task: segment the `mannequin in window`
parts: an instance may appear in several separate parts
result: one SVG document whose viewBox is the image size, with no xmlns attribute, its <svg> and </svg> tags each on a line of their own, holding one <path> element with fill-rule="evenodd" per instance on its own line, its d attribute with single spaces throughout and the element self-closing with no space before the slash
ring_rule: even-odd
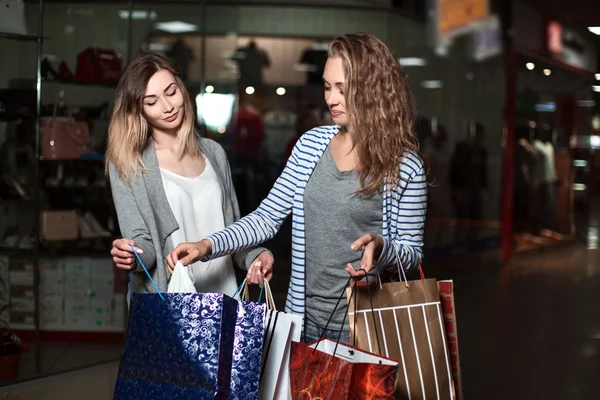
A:
<svg viewBox="0 0 600 400">
<path fill-rule="evenodd" d="M 251 40 L 246 46 L 238 48 L 233 56 L 233 60 L 237 62 L 239 70 L 239 77 L 238 84 L 244 86 L 248 86 L 259 87 L 263 86 L 263 68 L 266 68 L 270 66 L 270 59 L 267 53 L 263 50 L 259 48 L 254 40 Z"/>
<path fill-rule="evenodd" d="M 322 75 L 328 55 L 328 43 L 321 41 L 319 41 L 312 44 L 309 48 L 305 49 L 298 64 L 302 70 L 306 71 L 307 75 L 306 82 L 309 85 L 315 85 L 322 86 L 323 82 Z"/>
<path fill-rule="evenodd" d="M 450 183 L 452 187 L 452 192 L 455 210 L 455 218 L 468 221 L 482 219 L 482 192 L 487 189 L 487 152 L 483 145 L 484 129 L 482 124 L 473 120 L 468 127 L 468 139 L 457 143 L 450 163 Z M 477 232 L 471 228 L 471 224 L 467 222 L 465 232 L 467 238 L 471 238 Z"/>
<path fill-rule="evenodd" d="M 553 142 L 553 131 L 552 127 L 546 124 L 539 124 L 535 131 L 535 138 L 533 144 L 537 157 L 537 165 L 539 169 L 540 178 L 539 193 L 539 202 L 540 210 L 541 228 L 551 231 L 555 230 L 556 217 L 555 219 L 556 207 L 556 189 L 557 177 L 555 161 L 555 148 Z"/>
<path fill-rule="evenodd" d="M 253 211 L 258 205 L 262 172 L 264 157 L 263 150 L 263 143 L 265 135 L 262 114 L 262 93 L 258 91 L 253 95 L 248 95 L 244 93 L 240 95 L 240 109 L 234 115 L 228 128 L 228 133 L 233 143 L 232 165 L 234 186 L 238 197 L 241 213 Z"/>
<path fill-rule="evenodd" d="M 537 233 L 533 227 L 535 226 L 534 213 L 537 201 L 532 201 L 538 189 L 539 181 L 539 176 L 535 150 L 530 141 L 532 128 L 527 124 L 523 124 L 517 127 L 516 135 L 517 144 L 515 149 L 514 208 L 514 213 L 515 231 L 525 233 Z"/>
<path fill-rule="evenodd" d="M 436 125 L 430 135 L 429 144 L 425 153 L 426 164 L 428 168 L 428 178 L 430 185 L 428 191 L 428 201 L 427 214 L 428 224 L 426 229 L 427 245 L 432 248 L 437 248 L 452 244 L 453 232 L 451 231 L 452 227 L 442 220 L 452 219 L 453 215 L 451 191 L 447 172 L 450 165 L 450 158 L 451 154 L 448 150 L 448 143 L 446 129 L 440 124 Z"/>
<path fill-rule="evenodd" d="M 180 72 L 183 81 L 186 82 L 188 81 L 189 73 L 189 68 L 190 64 L 195 58 L 193 52 L 191 48 L 185 45 L 183 38 L 178 38 L 173 44 L 169 50 L 166 54 L 173 62 L 178 68 Z"/>
</svg>

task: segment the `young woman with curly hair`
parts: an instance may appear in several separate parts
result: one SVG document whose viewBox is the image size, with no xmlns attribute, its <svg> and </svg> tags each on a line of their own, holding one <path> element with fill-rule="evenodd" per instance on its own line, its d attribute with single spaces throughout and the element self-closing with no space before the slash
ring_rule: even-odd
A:
<svg viewBox="0 0 600 400">
<path fill-rule="evenodd" d="M 267 197 L 255 211 L 224 230 L 199 242 L 180 244 L 168 257 L 168 263 L 173 264 L 179 259 L 186 265 L 197 260 L 218 257 L 264 242 L 275 235 L 286 217 L 292 212 L 292 271 L 285 311 L 305 316 L 304 339 L 307 343 L 319 338 L 350 275 L 356 279 L 361 279 L 374 268 L 391 272 L 397 271 L 397 255 L 404 270 L 416 269 L 421 261 L 423 230 L 426 212 L 427 181 L 414 132 L 415 109 L 407 78 L 389 47 L 371 34 L 348 34 L 334 39 L 331 43 L 323 77 L 325 98 L 336 125 L 313 128 L 299 139 L 285 168 Z M 349 336 L 348 326 L 342 326 L 346 307 L 338 307 L 324 336 L 336 338 L 340 329 L 344 329 L 343 340 L 347 341 Z M 258 284 L 272 271 L 259 265 L 249 268 L 248 280 Z"/>
</svg>

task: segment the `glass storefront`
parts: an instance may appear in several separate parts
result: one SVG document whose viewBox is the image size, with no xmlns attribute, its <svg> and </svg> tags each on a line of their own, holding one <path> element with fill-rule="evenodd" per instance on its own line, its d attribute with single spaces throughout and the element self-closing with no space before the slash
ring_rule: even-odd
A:
<svg viewBox="0 0 600 400">
<path fill-rule="evenodd" d="M 326 59 L 328 42 L 337 35 L 365 30 L 378 36 L 392 46 L 407 71 L 419 114 L 418 133 L 431 184 L 425 240 L 425 264 L 445 261 L 454 256 L 499 246 L 503 110 L 505 103 L 504 67 L 502 54 L 477 61 L 470 37 L 459 38 L 446 51 L 433 51 L 424 22 L 391 12 L 341 8 L 187 3 L 135 2 L 130 14 L 128 2 L 49 3 L 45 5 L 42 74 L 41 119 L 53 118 L 55 104 L 57 118 L 68 118 L 69 112 L 90 131 L 89 157 L 65 161 L 40 161 L 40 209 L 45 217 L 71 218 L 73 236 L 50 229 L 40 232 L 40 346 L 21 356 L 20 380 L 119 358 L 126 321 L 126 274 L 114 269 L 108 253 L 112 239 L 119 236 L 109 188 L 104 179 L 102 158 L 115 92 L 114 80 L 84 80 L 90 54 L 102 54 L 121 69 L 139 51 L 155 51 L 172 59 L 180 69 L 196 106 L 198 131 L 222 144 L 229 155 L 235 186 L 243 214 L 252 211 L 266 195 L 280 172 L 298 136 L 313 127 L 332 123 L 324 101 L 321 74 Z M 2 219 L 2 276 L 12 277 L 4 321 L 28 343 L 34 343 L 35 333 L 31 250 L 22 247 L 37 234 L 23 221 L 36 219 L 33 208 L 12 209 L 2 203 L 4 213 L 13 217 Z M 0 88 L 34 88 L 36 68 L 35 44 L 0 41 L 0 54 L 13 54 L 0 62 Z M 290 265 L 290 226 L 286 223 L 277 237 L 266 245 L 275 253 L 277 284 L 274 288 L 277 303 L 283 305 Z M 35 153 L 32 137 L 24 122 L 1 121 L 0 141 L 6 154 Z M 28 4 L 26 14 L 29 32 L 37 33 L 38 6 Z M 19 169 L 31 167 L 36 160 L 27 160 Z M 3 176 L 14 173 L 6 167 Z M 35 371 L 35 358 L 41 360 Z"/>
</svg>

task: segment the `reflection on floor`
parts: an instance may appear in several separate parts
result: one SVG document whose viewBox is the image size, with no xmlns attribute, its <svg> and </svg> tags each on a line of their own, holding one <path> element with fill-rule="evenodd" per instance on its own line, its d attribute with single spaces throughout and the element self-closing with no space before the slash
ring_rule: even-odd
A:
<svg viewBox="0 0 600 400">
<path fill-rule="evenodd" d="M 485 268 L 456 279 L 456 301 L 465 399 L 507 400 L 536 399 L 595 399 L 600 391 L 600 380 L 596 377 L 600 362 L 600 302 L 597 297 L 600 290 L 600 250 L 589 249 L 586 243 L 577 243 L 545 254 L 528 255 L 501 269 Z M 10 396 L 4 398 L 0 387 L 0 399 L 25 400 L 77 398 L 110 400 L 118 364 L 112 363 L 102 367 L 95 367 L 61 377 L 21 384 L 11 388 Z M 109 350 L 89 348 L 90 353 Z"/>
<path fill-rule="evenodd" d="M 74 399 L 97 400 L 108 400 L 112 399 L 115 382 L 118 370 L 118 362 L 113 362 L 98 366 L 56 376 L 44 378 L 11 386 L 10 387 L 0 388 L 0 399 L 5 400 L 55 400 Z"/>
<path fill-rule="evenodd" d="M 52 375 L 69 371 L 79 368 L 115 360 L 119 360 L 122 350 L 122 344 L 96 343 L 68 342 L 43 342 L 41 346 L 41 367 L 42 375 Z M 28 380 L 36 377 L 34 366 L 35 365 L 33 348 L 30 353 L 24 354 L 21 356 L 19 372 L 19 380 Z"/>
</svg>

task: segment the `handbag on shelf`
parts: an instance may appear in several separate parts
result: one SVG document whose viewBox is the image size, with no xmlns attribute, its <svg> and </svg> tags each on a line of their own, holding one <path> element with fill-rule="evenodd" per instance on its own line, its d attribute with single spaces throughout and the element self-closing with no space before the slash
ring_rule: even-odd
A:
<svg viewBox="0 0 600 400">
<path fill-rule="evenodd" d="M 91 141 L 87 122 L 74 120 L 69 107 L 65 102 L 68 116 L 67 119 L 57 119 L 56 115 L 58 102 L 54 104 L 52 117 L 42 119 L 42 158 L 59 160 L 70 159 L 78 159 L 83 154 L 91 152 Z"/>
<path fill-rule="evenodd" d="M 43 239 L 49 241 L 74 240 L 78 238 L 79 234 L 78 229 L 78 217 L 75 210 L 66 210 L 64 211 L 43 211 L 41 214 L 41 231 L 40 233 Z"/>
<path fill-rule="evenodd" d="M 89 47 L 78 54 L 77 59 L 75 77 L 76 81 L 84 83 L 97 84 L 103 85 L 116 86 L 121 76 L 121 57 L 114 50 L 93 48 Z"/>
</svg>

